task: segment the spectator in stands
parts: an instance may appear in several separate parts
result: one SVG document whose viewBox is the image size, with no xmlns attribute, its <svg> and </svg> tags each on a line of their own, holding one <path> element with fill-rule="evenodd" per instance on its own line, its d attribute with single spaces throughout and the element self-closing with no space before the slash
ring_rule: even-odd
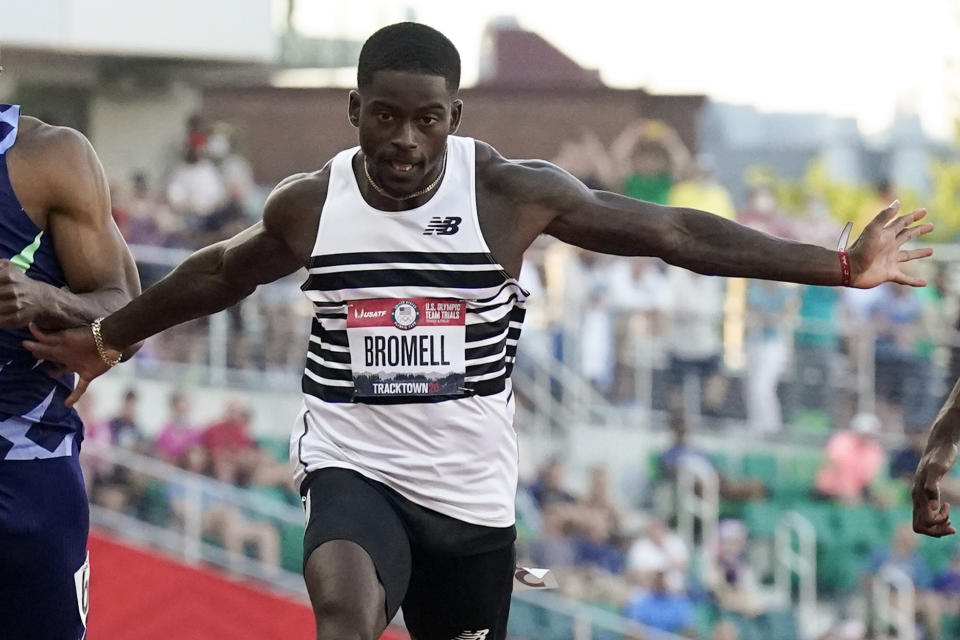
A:
<svg viewBox="0 0 960 640">
<path fill-rule="evenodd" d="M 578 306 L 580 318 L 578 349 L 581 372 L 594 386 L 605 398 L 611 394 L 616 361 L 616 350 L 614 340 L 614 325 L 606 274 L 607 258 L 596 253 L 588 251 L 579 251 L 579 285 L 581 297 Z"/>
<path fill-rule="evenodd" d="M 633 260 L 613 260 L 606 269 L 607 295 L 613 316 L 616 351 L 616 372 L 612 399 L 616 401 L 635 401 L 638 354 L 642 351 L 643 355 L 639 357 L 649 362 L 650 342 L 660 339 L 667 326 L 667 318 L 671 296 L 664 263 L 652 258 L 637 258 Z"/>
<path fill-rule="evenodd" d="M 665 566 L 653 567 L 652 582 L 648 590 L 641 590 L 635 594 L 625 609 L 624 614 L 627 618 L 661 631 L 691 636 L 693 632 L 694 612 L 693 602 L 685 593 L 676 591 L 668 587 L 667 570 Z"/>
<path fill-rule="evenodd" d="M 705 572 L 705 584 L 711 591 L 721 609 L 749 617 L 756 617 L 765 612 L 765 606 L 759 591 L 759 584 L 756 574 L 747 557 L 748 532 L 746 526 L 738 520 L 723 520 L 719 524 L 713 550 Z"/>
<path fill-rule="evenodd" d="M 760 184 L 749 189 L 747 203 L 737 218 L 742 224 L 778 237 L 792 238 L 796 236 L 795 229 L 789 217 L 781 210 L 775 194 L 767 184 Z"/>
<path fill-rule="evenodd" d="M 571 523 L 576 531 L 575 540 L 576 559 L 577 565 L 586 568 L 598 569 L 609 574 L 619 574 L 623 571 L 624 561 L 623 553 L 612 542 L 612 532 L 606 518 L 594 511 L 586 511 L 575 505 L 570 513 Z"/>
<path fill-rule="evenodd" d="M 246 402 L 236 396 L 226 402 L 223 418 L 205 428 L 200 437 L 200 441 L 210 458 L 212 476 L 222 482 L 239 486 L 278 487 L 288 488 L 288 480 L 289 470 L 286 464 L 274 460 L 267 451 L 263 450 L 253 438 L 250 432 L 251 414 Z"/>
<path fill-rule="evenodd" d="M 121 192 L 120 205 L 126 213 L 126 221 L 123 230 L 125 239 L 132 244 L 139 245 L 172 247 L 184 245 L 183 235 L 186 228 L 182 219 L 174 214 L 170 208 L 159 200 L 157 195 L 151 188 L 146 174 L 138 172 L 132 175 L 130 188 Z M 161 273 L 152 275 L 151 283 L 165 275 Z"/>
<path fill-rule="evenodd" d="M 118 415 L 108 421 L 111 437 L 111 443 L 116 446 L 131 450 L 139 451 L 144 447 L 145 437 L 138 423 L 137 414 L 138 395 L 134 389 L 129 389 L 123 394 L 121 409 Z"/>
<path fill-rule="evenodd" d="M 878 412 L 891 430 L 902 433 L 905 414 L 912 416 L 916 413 L 915 407 L 918 398 L 922 399 L 926 393 L 926 379 L 924 361 L 916 355 L 915 348 L 923 332 L 922 324 L 924 308 L 919 296 L 909 287 L 883 285 L 870 310 L 873 329 L 876 337 L 875 350 L 875 369 Z M 914 418 L 911 423 L 922 423 L 922 420 Z"/>
<path fill-rule="evenodd" d="M 95 473 L 90 494 L 93 502 L 114 511 L 122 511 L 135 510 L 144 492 L 147 480 L 123 464 L 106 464 Z M 148 445 L 137 421 L 137 392 L 129 388 L 123 395 L 120 412 L 106 423 L 102 429 L 109 437 L 103 444 L 118 448 L 143 453 Z"/>
<path fill-rule="evenodd" d="M 217 241 L 231 237 L 249 225 L 247 205 L 252 195 L 254 186 L 251 167 L 248 161 L 234 151 L 233 129 L 225 123 L 216 123 L 207 142 L 206 154 L 217 168 L 226 192 L 226 202 L 211 214 L 207 221 L 208 240 Z"/>
<path fill-rule="evenodd" d="M 278 568 L 280 560 L 280 539 L 278 530 L 268 521 L 249 518 L 236 503 L 225 501 L 217 496 L 215 487 L 205 486 L 199 493 L 190 492 L 190 483 L 200 481 L 194 476 L 184 476 L 168 484 L 167 493 L 173 514 L 182 522 L 186 522 L 191 509 L 199 509 L 204 534 L 211 537 L 237 557 L 244 556 L 249 545 L 256 549 L 256 557 L 268 567 Z M 208 475 L 211 468 L 211 462 L 204 448 L 197 441 L 188 446 L 183 452 L 178 461 L 180 467 L 194 475 Z M 199 502 L 191 501 L 194 495 L 199 496 Z"/>
<path fill-rule="evenodd" d="M 584 183 L 589 186 L 622 193 L 631 197 L 661 204 L 666 204 L 672 186 L 677 179 L 685 174 L 690 163 L 690 156 L 686 147 L 674 129 L 662 121 L 649 119 L 640 119 L 630 124 L 620 133 L 607 150 L 593 132 L 586 132 L 579 141 L 566 142 L 554 162 L 579 177 L 586 176 L 592 180 Z"/>
<path fill-rule="evenodd" d="M 686 207 L 710 211 L 722 217 L 729 219 L 736 219 L 736 210 L 729 192 L 716 179 L 714 172 L 714 161 L 712 157 L 702 153 L 696 160 L 688 179 L 674 185 L 670 191 L 668 204 L 672 206 Z"/>
<path fill-rule="evenodd" d="M 816 640 L 866 640 L 867 636 L 867 626 L 862 620 L 854 619 L 845 619 L 835 624 L 827 631 L 821 635 L 817 636 Z"/>
<path fill-rule="evenodd" d="M 190 420 L 190 406 L 188 398 L 181 392 L 175 391 L 169 396 L 169 406 L 170 414 L 167 421 L 154 441 L 152 448 L 154 455 L 172 464 L 178 463 L 187 451 L 200 443 L 201 433 Z"/>
<path fill-rule="evenodd" d="M 609 533 L 610 541 L 617 541 L 620 537 L 625 516 L 624 508 L 617 503 L 611 494 L 610 483 L 610 471 L 606 465 L 600 464 L 590 468 L 587 492 L 575 503 L 577 508 L 585 518 L 596 518 L 600 520 L 602 525 Z"/>
<path fill-rule="evenodd" d="M 250 413 L 244 401 L 237 397 L 229 399 L 226 403 L 223 417 L 209 426 L 201 433 L 200 441 L 209 456 L 213 476 L 219 481 L 240 486 L 244 486 L 248 484 L 256 463 L 257 445 L 249 434 Z"/>
<path fill-rule="evenodd" d="M 627 578 L 644 589 L 652 588 L 656 572 L 664 573 L 665 587 L 673 593 L 679 593 L 684 591 L 690 556 L 686 544 L 678 534 L 670 530 L 663 519 L 654 517 L 649 520 L 646 526 L 644 536 L 637 539 L 630 547 L 627 553 L 626 564 Z"/>
<path fill-rule="evenodd" d="M 563 504 L 571 504 L 576 501 L 575 497 L 569 492 L 565 485 L 565 469 L 563 461 L 559 458 L 552 458 L 542 467 L 536 480 L 530 488 L 530 493 L 541 511 L 556 503 Z"/>
<path fill-rule="evenodd" d="M 541 513 L 541 524 L 539 534 L 531 543 L 529 553 L 535 566 L 561 570 L 573 568 L 577 562 L 577 552 L 574 540 L 570 533 L 571 528 L 569 504 L 555 503 L 544 508 Z"/>
<path fill-rule="evenodd" d="M 923 557 L 918 553 L 917 548 L 919 538 L 914 534 L 911 523 L 907 522 L 896 528 L 890 548 L 875 550 L 868 562 L 865 573 L 875 581 L 884 568 L 892 567 L 906 574 L 915 585 L 915 604 L 917 615 L 925 627 L 930 638 L 940 638 L 941 600 L 933 589 L 933 578 Z"/>
<path fill-rule="evenodd" d="M 672 127 L 659 120 L 641 119 L 628 126 L 612 143 L 610 157 L 612 166 L 604 178 L 613 189 L 633 198 L 664 204 L 668 202 L 671 190 L 676 181 L 686 173 L 690 164 L 690 154 L 680 137 Z"/>
<path fill-rule="evenodd" d="M 721 620 L 716 623 L 713 629 L 712 635 L 710 636 L 710 640 L 739 640 L 740 637 L 738 628 L 735 624 L 728 620 Z"/>
<path fill-rule="evenodd" d="M 208 128 L 201 114 L 195 113 L 188 118 L 186 125 L 186 135 L 184 143 L 185 148 L 194 150 L 200 154 L 205 153 L 209 134 Z"/>
<path fill-rule="evenodd" d="M 603 180 L 601 174 L 609 170 L 605 167 L 610 162 L 606 151 L 594 132 L 590 131 L 584 131 L 580 139 L 569 138 L 561 142 L 561 148 L 550 162 L 569 172 L 591 189 L 615 189 Z"/>
<path fill-rule="evenodd" d="M 945 612 L 955 615 L 960 613 L 960 553 L 955 553 L 952 557 L 949 566 L 937 574 L 933 580 L 933 587 L 936 592 L 942 596 L 945 606 Z"/>
<path fill-rule="evenodd" d="M 816 475 L 814 493 L 817 497 L 838 500 L 846 504 L 857 504 L 871 497 L 870 486 L 882 470 L 885 457 L 884 448 L 874 439 L 880 430 L 880 422 L 874 414 L 860 413 L 852 419 L 849 428 L 838 431 L 826 443 L 824 464 Z"/>
<path fill-rule="evenodd" d="M 685 421 L 682 414 L 674 411 L 671 415 L 671 428 L 674 439 L 672 445 L 659 457 L 659 464 L 662 472 L 670 481 L 675 481 L 680 465 L 687 459 L 692 458 L 710 466 L 718 473 L 719 490 L 721 498 L 731 500 L 754 500 L 764 498 L 767 492 L 767 487 L 758 479 L 730 477 L 717 468 L 710 456 L 705 451 L 690 445 L 687 440 L 688 434 Z"/>
<path fill-rule="evenodd" d="M 719 409 L 724 400 L 723 383 L 719 376 L 722 353 L 721 330 L 724 297 L 722 280 L 669 266 L 667 273 L 670 295 L 667 340 L 671 386 L 669 403 L 671 410 L 683 409 L 688 415 L 699 415 L 702 407 L 714 411 Z"/>
<path fill-rule="evenodd" d="M 791 314 L 793 295 L 791 289 L 783 284 L 770 281 L 751 281 L 748 286 L 747 298 L 748 304 L 746 351 L 749 364 L 746 371 L 746 398 L 748 422 L 752 430 L 758 433 L 776 433 L 782 429 L 783 420 L 778 390 L 780 380 L 785 370 L 789 354 L 784 328 Z"/>
<path fill-rule="evenodd" d="M 827 425 L 833 415 L 832 398 L 833 371 L 837 368 L 840 342 L 839 330 L 840 297 L 835 288 L 803 285 L 800 289 L 799 322 L 794 338 L 794 359 L 793 408 L 802 415 L 797 420 L 801 422 L 805 419 Z"/>
<path fill-rule="evenodd" d="M 110 428 L 97 414 L 95 406 L 96 400 L 95 395 L 88 398 L 82 397 L 74 407 L 84 424 L 83 450 L 85 455 L 80 456 L 80 461 L 88 494 L 93 496 L 98 478 L 108 476 L 112 471 L 112 464 L 102 458 L 102 454 L 111 444 Z"/>
<path fill-rule="evenodd" d="M 181 163 L 174 168 L 167 186 L 167 198 L 170 204 L 183 221 L 188 231 L 187 237 L 192 247 L 204 246 L 210 234 L 215 231 L 214 224 L 219 223 L 216 214 L 225 208 L 229 202 L 227 190 L 219 171 L 212 161 L 203 155 L 197 148 L 190 146 L 185 150 Z"/>
<path fill-rule="evenodd" d="M 90 491 L 90 498 L 94 503 L 114 511 L 136 511 L 146 489 L 147 479 L 123 464 L 110 464 L 103 461 L 95 473 Z M 148 443 L 137 423 L 137 392 L 129 388 L 123 395 L 119 413 L 97 429 L 107 435 L 106 439 L 97 443 L 105 454 L 107 446 L 139 453 L 145 452 Z M 84 444 L 85 448 L 89 443 L 85 438 Z M 94 437 L 99 440 L 99 436 L 95 433 Z"/>
</svg>

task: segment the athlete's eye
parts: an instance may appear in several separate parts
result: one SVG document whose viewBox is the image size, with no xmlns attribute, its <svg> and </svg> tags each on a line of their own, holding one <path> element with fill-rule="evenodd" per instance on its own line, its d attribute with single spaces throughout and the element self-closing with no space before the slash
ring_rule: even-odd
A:
<svg viewBox="0 0 960 640">
<path fill-rule="evenodd" d="M 392 119 L 392 115 L 387 112 L 379 112 L 375 114 L 375 116 L 379 122 L 388 122 Z"/>
<path fill-rule="evenodd" d="M 437 117 L 432 115 L 422 116 L 421 121 L 424 125 L 429 126 L 434 124 L 440 120 Z"/>
</svg>

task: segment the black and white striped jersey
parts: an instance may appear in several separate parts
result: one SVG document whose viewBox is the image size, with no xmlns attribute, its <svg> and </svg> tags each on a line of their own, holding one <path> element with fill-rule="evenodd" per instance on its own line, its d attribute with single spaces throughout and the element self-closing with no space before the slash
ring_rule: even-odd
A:
<svg viewBox="0 0 960 640">
<path fill-rule="evenodd" d="M 315 310 L 303 380 L 304 410 L 291 447 L 302 476 L 309 470 L 330 466 L 350 467 L 390 486 L 415 502 L 463 520 L 496 527 L 512 524 L 517 467 L 510 378 L 524 314 L 525 290 L 492 258 L 478 223 L 475 189 L 475 143 L 471 138 L 449 136 L 445 174 L 433 197 L 419 208 L 395 213 L 374 209 L 362 197 L 350 163 L 358 148 L 339 153 L 332 162 L 329 186 L 304 289 Z"/>
</svg>

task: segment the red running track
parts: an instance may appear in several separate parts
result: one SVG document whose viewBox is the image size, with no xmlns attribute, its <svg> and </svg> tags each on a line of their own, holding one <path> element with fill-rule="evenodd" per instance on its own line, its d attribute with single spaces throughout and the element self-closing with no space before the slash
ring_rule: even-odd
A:
<svg viewBox="0 0 960 640">
<path fill-rule="evenodd" d="M 100 531 L 92 531 L 89 542 L 91 572 L 88 640 L 264 640 L 312 640 L 315 636 L 312 612 L 308 605 L 300 601 L 278 596 L 254 585 L 229 579 L 213 571 L 183 565 L 159 554 L 131 547 Z M 409 640 L 406 635 L 388 629 L 380 640 Z"/>
</svg>

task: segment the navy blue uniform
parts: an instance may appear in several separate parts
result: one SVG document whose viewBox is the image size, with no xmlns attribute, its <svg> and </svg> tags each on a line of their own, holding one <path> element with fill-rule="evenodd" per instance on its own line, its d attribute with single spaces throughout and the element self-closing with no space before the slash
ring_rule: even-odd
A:
<svg viewBox="0 0 960 640">
<path fill-rule="evenodd" d="M 78 457 L 83 430 L 77 413 L 63 404 L 73 387 L 73 375 L 55 379 L 47 375 L 49 363 L 39 363 L 20 344 L 30 333 L 24 329 L 0 329 L 0 638 L 7 640 L 79 640 L 85 633 L 88 570 L 86 548 L 89 523 L 89 513 Z M 0 104 L 0 258 L 6 258 L 32 278 L 59 288 L 67 286 L 50 238 L 24 212 L 14 192 L 7 167 L 6 154 L 16 141 L 20 107 Z"/>
</svg>

